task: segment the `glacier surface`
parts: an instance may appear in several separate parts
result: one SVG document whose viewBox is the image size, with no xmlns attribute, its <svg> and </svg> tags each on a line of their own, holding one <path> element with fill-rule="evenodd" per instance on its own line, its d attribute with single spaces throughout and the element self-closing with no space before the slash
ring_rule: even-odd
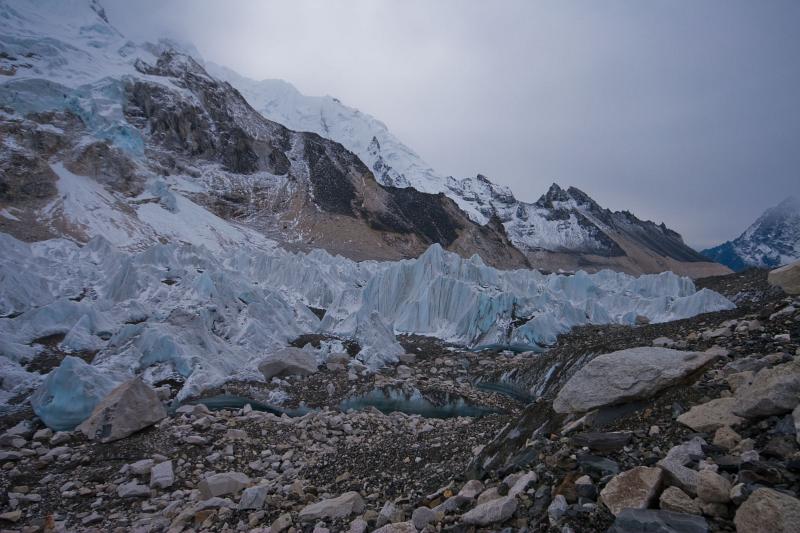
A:
<svg viewBox="0 0 800 533">
<path fill-rule="evenodd" d="M 467 260 L 434 244 L 420 258 L 395 262 L 355 262 L 320 250 L 295 254 L 276 247 L 221 247 L 187 243 L 156 244 L 139 250 L 121 249 L 100 234 L 82 246 L 63 238 L 27 244 L 0 233 L 0 378 L 0 402 L 40 385 L 33 402 L 39 414 L 54 428 L 68 427 L 89 413 L 104 389 L 136 374 L 151 383 L 172 377 L 184 383 L 177 397 L 182 400 L 229 380 L 262 380 L 256 365 L 265 355 L 284 347 L 301 334 L 321 333 L 355 340 L 362 349 L 350 364 L 373 370 L 396 361 L 403 351 L 395 335 L 406 333 L 429 335 L 467 347 L 495 344 L 524 344 L 535 350 L 553 343 L 559 334 L 581 324 L 633 324 L 639 314 L 656 323 L 734 307 L 732 303 L 711 290 L 696 291 L 692 280 L 669 273 L 636 277 L 609 271 L 567 276 L 528 270 L 502 271 L 486 266 L 477 255 Z M 47 378 L 26 367 L 47 349 L 41 339 L 63 335 L 57 347 L 63 354 L 91 357 L 91 365 L 69 355 Z M 97 385 L 65 390 L 64 383 L 83 383 L 86 375 Z M 321 321 L 309 307 L 327 309 Z M 316 352 L 321 363 L 330 355 L 330 349 Z"/>
</svg>

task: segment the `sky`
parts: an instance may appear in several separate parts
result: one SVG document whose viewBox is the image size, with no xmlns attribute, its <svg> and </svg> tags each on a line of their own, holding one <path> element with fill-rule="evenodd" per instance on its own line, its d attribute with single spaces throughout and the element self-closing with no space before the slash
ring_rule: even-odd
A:
<svg viewBox="0 0 800 533">
<path fill-rule="evenodd" d="M 579 187 L 605 207 L 630 210 L 639 217 L 665 223 L 698 249 L 736 237 L 763 211 L 790 195 L 800 196 L 800 3 L 795 0 L 554 0 L 550 1 L 398 0 L 309 1 L 102 0 L 112 24 L 132 39 L 143 40 L 166 36 L 193 43 L 204 58 L 256 79 L 281 78 L 308 95 L 331 95 L 382 120 L 396 136 L 442 174 L 464 177 L 481 173 L 500 184 L 510 186 L 519 200 L 535 201 L 552 182 Z"/>
</svg>

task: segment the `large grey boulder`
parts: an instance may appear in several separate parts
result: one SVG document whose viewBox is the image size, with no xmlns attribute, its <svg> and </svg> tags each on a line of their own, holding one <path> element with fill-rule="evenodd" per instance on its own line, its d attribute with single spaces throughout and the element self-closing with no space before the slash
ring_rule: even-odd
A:
<svg viewBox="0 0 800 533">
<path fill-rule="evenodd" d="M 484 526 L 497 523 L 502 523 L 513 515 L 517 508 L 517 501 L 515 497 L 511 496 L 507 496 L 494 499 L 473 508 L 462 516 L 462 520 L 465 524 Z"/>
<path fill-rule="evenodd" d="M 616 517 L 624 509 L 630 508 L 641 509 L 647 508 L 656 496 L 661 485 L 663 472 L 660 468 L 639 466 L 619 474 L 610 480 L 600 494 L 600 499 Z"/>
<path fill-rule="evenodd" d="M 800 530 L 800 500 L 788 495 L 769 488 L 759 488 L 753 492 L 743 504 L 737 510 L 734 521 L 738 532 L 749 533 L 795 533 Z"/>
<path fill-rule="evenodd" d="M 737 403 L 733 410 L 734 414 L 747 418 L 757 418 L 788 413 L 800 404 L 800 358 L 796 358 L 791 362 L 760 370 L 754 377 L 752 383 L 741 386 L 736 392 L 735 396 Z"/>
<path fill-rule="evenodd" d="M 625 509 L 618 516 L 607 533 L 707 533 L 709 529 L 707 521 L 700 516 L 661 510 L 641 509 Z"/>
<path fill-rule="evenodd" d="M 773 270 L 768 275 L 768 281 L 771 285 L 779 287 L 788 294 L 792 295 L 796 295 L 800 294 L 800 260 Z"/>
<path fill-rule="evenodd" d="M 124 438 L 161 420 L 167 416 L 166 411 L 156 392 L 137 377 L 118 386 L 98 403 L 89 417 L 76 428 L 85 434 L 90 440 L 96 440 L 105 443 Z"/>
<path fill-rule="evenodd" d="M 312 522 L 317 520 L 330 519 L 339 519 L 363 512 L 365 507 L 365 502 L 358 492 L 353 491 L 342 494 L 338 497 L 324 500 L 311 504 L 303 508 L 299 513 L 299 517 L 302 522 Z"/>
<path fill-rule="evenodd" d="M 598 407 L 614 405 L 651 397 L 658 392 L 683 380 L 715 359 L 717 355 L 713 353 L 690 352 L 656 347 L 639 347 L 601 355 L 592 360 L 572 376 L 562 388 L 553 403 L 553 409 L 559 413 L 582 413 Z"/>
<path fill-rule="evenodd" d="M 300 349 L 290 347 L 278 351 L 267 356 L 259 363 L 258 368 L 264 376 L 265 380 L 269 381 L 274 377 L 283 377 L 291 375 L 305 376 L 317 372 L 318 368 L 318 364 L 315 355 Z"/>
</svg>

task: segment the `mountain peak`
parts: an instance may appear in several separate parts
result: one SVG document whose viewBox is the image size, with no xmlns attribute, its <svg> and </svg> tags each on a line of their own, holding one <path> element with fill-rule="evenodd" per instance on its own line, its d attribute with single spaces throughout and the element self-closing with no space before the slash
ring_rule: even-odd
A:
<svg viewBox="0 0 800 533">
<path fill-rule="evenodd" d="M 775 206 L 768 209 L 736 239 L 703 251 L 704 255 L 724 264 L 735 270 L 742 270 L 749 267 L 772 268 L 800 259 L 800 200 L 794 196 L 789 196 Z"/>
<path fill-rule="evenodd" d="M 554 203 L 559 202 L 567 202 L 572 199 L 570 195 L 556 183 L 552 183 L 545 194 L 540 197 L 536 204 L 537 206 L 547 208 L 555 208 Z"/>
</svg>

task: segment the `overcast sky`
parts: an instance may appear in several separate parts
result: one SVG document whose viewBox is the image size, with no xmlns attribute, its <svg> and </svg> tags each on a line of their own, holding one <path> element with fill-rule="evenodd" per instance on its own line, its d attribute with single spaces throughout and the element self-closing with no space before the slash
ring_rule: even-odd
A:
<svg viewBox="0 0 800 533">
<path fill-rule="evenodd" d="M 698 248 L 734 238 L 765 209 L 791 194 L 800 195 L 800 2 L 795 0 L 521 1 L 414 0 L 304 1 L 103 0 L 112 24 L 137 41 L 166 35 L 193 43 L 204 57 L 254 79 L 282 78 L 310 96 L 329 94 L 384 121 L 395 135 L 442 173 L 461 177 L 482 173 L 499 183 L 511 186 L 519 199 L 535 201 L 551 182 L 582 188 L 606 208 L 631 210 L 640 217 L 665 222 Z"/>
</svg>

